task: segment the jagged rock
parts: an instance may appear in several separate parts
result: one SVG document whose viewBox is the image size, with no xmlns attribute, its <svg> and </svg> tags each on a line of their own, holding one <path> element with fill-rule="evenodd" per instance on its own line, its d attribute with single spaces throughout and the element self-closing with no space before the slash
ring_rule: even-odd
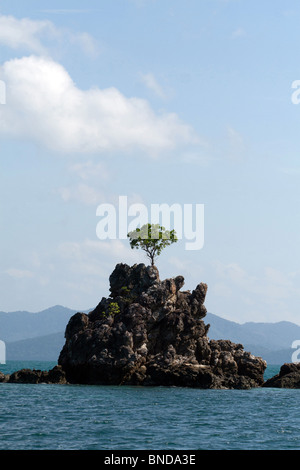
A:
<svg viewBox="0 0 300 470">
<path fill-rule="evenodd" d="M 49 371 L 34 370 L 28 369 L 22 369 L 11 374 L 5 375 L 2 373 L 0 373 L 0 382 L 12 383 L 35 384 L 43 383 L 50 384 L 65 384 L 67 383 L 64 370 L 60 366 L 56 366 Z"/>
<path fill-rule="evenodd" d="M 154 285 L 159 283 L 159 274 L 158 269 L 154 266 L 149 266 L 147 267 L 143 264 L 136 265 L 133 267 L 129 267 L 128 265 L 120 263 L 116 267 L 109 279 L 111 296 L 114 298 L 120 296 L 122 296 L 127 288 L 130 291 L 132 295 L 138 295 L 145 291 L 150 287 Z"/>
<path fill-rule="evenodd" d="M 300 389 L 300 363 L 285 363 L 280 367 L 280 372 L 273 377 L 267 380 L 263 385 L 263 387 L 278 388 L 285 388 Z"/>
<path fill-rule="evenodd" d="M 207 335 L 209 328 L 203 320 L 206 314 L 204 303 L 208 286 L 202 282 L 192 292 L 179 290 L 184 286 L 184 278 L 179 276 L 161 281 L 157 268 L 141 264 L 130 267 L 125 264 L 118 264 L 110 277 L 110 296 L 102 299 L 96 308 L 89 314 L 77 313 L 69 321 L 65 334 L 66 341 L 58 359 L 58 363 L 66 374 L 66 379 L 69 383 L 92 384 L 113 384 L 186 386 L 204 388 L 238 388 L 245 389 L 262 385 L 266 362 L 244 350 L 242 345 L 225 340 L 210 341 Z"/>
<path fill-rule="evenodd" d="M 8 379 L 8 375 L 4 374 L 5 373 L 0 372 L 0 383 L 6 382 Z"/>
</svg>

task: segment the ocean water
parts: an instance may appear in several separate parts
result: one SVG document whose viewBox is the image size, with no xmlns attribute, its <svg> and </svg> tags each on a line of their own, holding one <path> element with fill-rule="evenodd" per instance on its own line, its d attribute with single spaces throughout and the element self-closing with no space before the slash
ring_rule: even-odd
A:
<svg viewBox="0 0 300 470">
<path fill-rule="evenodd" d="M 250 390 L 204 390 L 169 387 L 151 387 L 111 386 L 0 384 L 0 450 L 183 450 L 300 450 L 300 390 L 259 388 Z M 0 370 L 6 374 L 25 367 L 44 370 L 51 369 L 56 363 L 9 362 L 5 365 L 0 365 Z M 264 377 L 269 378 L 278 372 L 280 366 L 269 366 Z"/>
</svg>

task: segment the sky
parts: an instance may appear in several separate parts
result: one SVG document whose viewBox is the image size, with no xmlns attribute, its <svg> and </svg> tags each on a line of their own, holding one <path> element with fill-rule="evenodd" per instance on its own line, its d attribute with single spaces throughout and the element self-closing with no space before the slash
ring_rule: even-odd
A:
<svg viewBox="0 0 300 470">
<path fill-rule="evenodd" d="M 98 205 L 111 204 L 118 210 L 120 196 L 128 198 L 128 205 L 141 204 L 149 209 L 155 204 L 204 206 L 204 243 L 200 250 L 187 250 L 184 238 L 164 250 L 156 262 L 161 279 L 183 275 L 186 289 L 193 290 L 201 281 L 208 284 L 205 306 L 209 312 L 238 323 L 291 321 L 300 325 L 300 270 L 299 266 L 300 200 L 300 107 L 293 86 L 300 77 L 300 6 L 298 1 L 202 0 L 85 0 L 1 0 L 0 5 L 0 215 L 1 233 L 0 256 L 0 311 L 24 310 L 37 312 L 55 305 L 62 305 L 79 311 L 95 307 L 103 296 L 109 296 L 109 277 L 117 263 L 149 263 L 142 251 L 130 249 L 129 241 L 120 238 L 100 240 L 96 233 Z"/>
</svg>

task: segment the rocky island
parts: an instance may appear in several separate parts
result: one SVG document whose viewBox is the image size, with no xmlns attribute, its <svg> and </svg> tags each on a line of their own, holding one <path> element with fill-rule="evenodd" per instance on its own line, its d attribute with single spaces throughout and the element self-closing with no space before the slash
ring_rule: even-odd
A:
<svg viewBox="0 0 300 470">
<path fill-rule="evenodd" d="M 161 281 L 156 267 L 141 264 L 130 266 L 121 263 L 116 266 L 109 279 L 110 285 L 110 295 L 102 299 L 95 309 L 88 314 L 78 313 L 71 317 L 65 332 L 65 343 L 58 359 L 58 365 L 49 372 L 25 370 L 18 371 L 9 376 L 0 375 L 0 381 L 19 383 L 58 383 L 104 385 L 175 386 L 211 389 L 246 389 L 263 386 L 266 361 L 244 350 L 243 346 L 227 340 L 210 340 L 208 336 L 209 327 L 204 321 L 207 312 L 204 304 L 208 286 L 202 282 L 192 291 L 183 291 L 184 278 L 179 276 Z"/>
<path fill-rule="evenodd" d="M 278 374 L 264 382 L 263 387 L 274 388 L 281 388 L 300 389 L 300 363 L 286 363 L 282 365 Z"/>
</svg>

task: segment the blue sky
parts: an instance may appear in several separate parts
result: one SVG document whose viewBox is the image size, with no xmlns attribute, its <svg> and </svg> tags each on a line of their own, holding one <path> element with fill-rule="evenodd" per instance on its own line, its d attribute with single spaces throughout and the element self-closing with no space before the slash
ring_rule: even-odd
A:
<svg viewBox="0 0 300 470">
<path fill-rule="evenodd" d="M 0 78 L 6 85 L 6 105 L 0 105 L 0 218 L 2 230 L 0 284 L 0 311 L 26 310 L 37 311 L 58 304 L 79 310 L 94 307 L 108 292 L 108 278 L 117 263 L 147 262 L 142 252 L 132 251 L 126 240 L 99 240 L 96 235 L 96 208 L 101 203 L 116 203 L 120 195 L 127 195 L 129 203 L 204 204 L 205 208 L 205 245 L 200 251 L 187 251 L 183 240 L 167 249 L 158 260 L 161 278 L 184 275 L 186 289 L 193 289 L 200 281 L 208 284 L 206 307 L 210 312 L 237 322 L 255 321 L 272 322 L 287 320 L 300 324 L 298 309 L 300 298 L 299 242 L 300 106 L 292 103 L 292 83 L 300 78 L 299 43 L 300 7 L 298 1 L 196 0 L 149 0 L 77 1 L 12 0 L 0 3 Z"/>
</svg>

